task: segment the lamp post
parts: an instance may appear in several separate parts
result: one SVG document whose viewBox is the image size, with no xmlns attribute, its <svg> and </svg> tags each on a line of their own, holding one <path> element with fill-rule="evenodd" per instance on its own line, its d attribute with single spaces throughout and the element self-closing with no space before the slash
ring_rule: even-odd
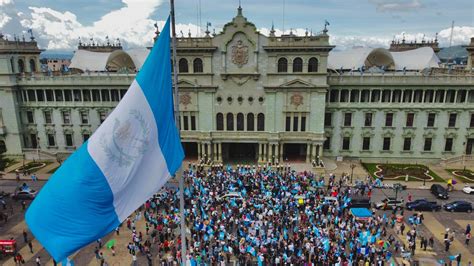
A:
<svg viewBox="0 0 474 266">
<path fill-rule="evenodd" d="M 355 164 L 351 164 L 350 166 L 351 170 L 350 182 L 352 185 L 353 181 L 353 171 L 356 166 Z"/>
<path fill-rule="evenodd" d="M 429 175 L 429 170 L 427 170 L 425 174 L 427 176 L 424 178 L 423 179 L 423 187 L 427 187 L 424 185 L 426 185 L 426 177 L 428 177 Z"/>
<path fill-rule="evenodd" d="M 465 147 L 464 150 L 462 157 L 463 169 L 463 174 L 465 174 L 466 168 L 465 162 L 466 154 L 466 148 L 468 147 Z M 465 146 L 465 143 L 467 142 L 463 142 L 463 146 Z"/>
</svg>

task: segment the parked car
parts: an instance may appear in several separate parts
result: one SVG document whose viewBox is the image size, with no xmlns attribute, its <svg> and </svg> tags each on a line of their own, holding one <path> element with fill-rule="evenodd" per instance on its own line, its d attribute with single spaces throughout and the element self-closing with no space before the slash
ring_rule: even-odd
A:
<svg viewBox="0 0 474 266">
<path fill-rule="evenodd" d="M 388 197 L 379 202 L 375 203 L 374 205 L 376 209 L 390 210 L 397 209 L 402 209 L 403 207 L 403 199 L 390 198 Z"/>
<path fill-rule="evenodd" d="M 324 197 L 323 202 L 323 204 L 327 204 L 331 205 L 338 201 L 336 197 L 329 196 L 325 196 L 327 197 Z"/>
<path fill-rule="evenodd" d="M 398 189 L 400 191 L 405 190 L 407 189 L 407 185 L 405 185 L 400 183 L 397 183 L 393 184 L 393 189 Z"/>
<path fill-rule="evenodd" d="M 419 199 L 414 201 L 406 203 L 406 208 L 407 210 L 422 211 L 438 211 L 441 209 L 441 205 L 437 204 L 437 202 L 427 201 L 429 200 L 423 199 Z"/>
<path fill-rule="evenodd" d="M 37 192 L 33 190 L 25 190 L 21 191 L 17 190 L 12 194 L 12 198 L 16 200 L 33 200 L 36 196 Z"/>
<path fill-rule="evenodd" d="M 366 197 L 353 197 L 350 202 L 349 204 L 349 208 L 366 208 L 370 209 L 372 206 L 371 201 L 370 203 L 370 198 Z"/>
<path fill-rule="evenodd" d="M 472 205 L 470 202 L 464 201 L 455 201 L 444 205 L 444 209 L 447 211 L 456 212 L 472 212 Z"/>
<path fill-rule="evenodd" d="M 218 200 L 233 199 L 240 201 L 243 201 L 243 198 L 239 192 L 230 192 L 228 193 L 223 195 L 219 197 L 218 196 Z"/>
<path fill-rule="evenodd" d="M 462 191 L 467 194 L 474 194 L 474 186 L 466 185 L 465 185 Z"/>
<path fill-rule="evenodd" d="M 437 197 L 437 198 L 444 199 L 448 199 L 449 197 L 447 189 L 442 186 L 438 184 L 433 184 L 430 189 L 431 193 Z"/>
</svg>

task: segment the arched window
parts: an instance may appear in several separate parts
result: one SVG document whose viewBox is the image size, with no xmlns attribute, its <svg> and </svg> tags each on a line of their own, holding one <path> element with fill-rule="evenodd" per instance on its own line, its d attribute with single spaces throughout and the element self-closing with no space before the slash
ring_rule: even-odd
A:
<svg viewBox="0 0 474 266">
<path fill-rule="evenodd" d="M 36 63 L 34 59 L 30 59 L 29 63 L 30 67 L 30 71 L 32 72 L 36 72 Z"/>
<path fill-rule="evenodd" d="M 6 146 L 4 141 L 2 141 L 4 140 L 0 141 L 0 154 L 1 154 L 7 151 Z"/>
<path fill-rule="evenodd" d="M 217 128 L 215 128 L 219 131 L 225 130 L 224 129 L 223 114 L 221 113 L 217 113 L 216 118 L 216 124 Z"/>
<path fill-rule="evenodd" d="M 189 72 L 188 65 L 188 61 L 184 58 L 183 58 L 179 60 L 179 64 L 178 65 L 179 69 L 179 73 L 187 73 Z"/>
<path fill-rule="evenodd" d="M 264 131 L 265 125 L 265 117 L 263 113 L 259 113 L 257 117 L 257 130 L 260 131 Z"/>
<path fill-rule="evenodd" d="M 318 62 L 317 58 L 313 57 L 309 59 L 308 64 L 308 72 L 317 72 L 318 70 Z"/>
<path fill-rule="evenodd" d="M 244 129 L 244 115 L 242 113 L 238 113 L 237 116 L 237 131 L 243 131 Z"/>
<path fill-rule="evenodd" d="M 293 60 L 293 72 L 302 72 L 303 66 L 303 62 L 301 58 L 298 57 Z"/>
<path fill-rule="evenodd" d="M 229 131 L 233 131 L 234 129 L 234 115 L 231 113 L 227 113 L 226 118 L 227 126 L 227 130 Z"/>
<path fill-rule="evenodd" d="M 279 73 L 283 73 L 288 72 L 288 62 L 286 58 L 280 58 L 278 61 L 278 71 Z"/>
<path fill-rule="evenodd" d="M 25 65 L 24 67 L 24 61 L 21 59 L 19 59 L 18 62 L 18 68 L 20 73 L 23 73 L 25 69 L 24 70 Z"/>
<path fill-rule="evenodd" d="M 201 59 L 200 58 L 196 58 L 195 60 L 194 58 L 193 65 L 193 69 L 194 73 L 202 73 L 203 71 L 203 63 Z"/>
<path fill-rule="evenodd" d="M 254 128 L 254 120 L 255 122 L 254 114 L 252 113 L 248 113 L 247 116 L 247 131 L 252 131 L 256 130 Z"/>
</svg>

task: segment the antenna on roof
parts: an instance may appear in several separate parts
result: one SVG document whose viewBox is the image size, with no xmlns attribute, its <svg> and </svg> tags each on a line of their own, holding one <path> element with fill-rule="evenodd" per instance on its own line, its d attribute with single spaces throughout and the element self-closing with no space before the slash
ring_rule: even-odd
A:
<svg viewBox="0 0 474 266">
<path fill-rule="evenodd" d="M 452 45 L 453 34 L 454 28 L 454 19 L 452 22 L 451 29 L 450 38 L 450 42 L 449 47 L 453 46 Z"/>
<path fill-rule="evenodd" d="M 282 32 L 283 30 L 282 34 L 284 35 L 285 31 L 285 0 L 283 0 L 283 4 L 282 17 Z"/>
</svg>

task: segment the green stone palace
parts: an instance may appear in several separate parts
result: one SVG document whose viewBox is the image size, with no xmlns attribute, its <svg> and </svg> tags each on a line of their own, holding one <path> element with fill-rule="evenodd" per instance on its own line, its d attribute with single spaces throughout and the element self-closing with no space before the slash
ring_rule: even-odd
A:
<svg viewBox="0 0 474 266">
<path fill-rule="evenodd" d="M 326 28 L 317 34 L 276 36 L 273 28 L 267 36 L 260 33 L 239 8 L 235 17 L 217 34 L 206 33 L 203 37 L 182 36 L 177 39 L 180 131 L 186 156 L 191 159 L 203 158 L 217 162 L 250 161 L 255 163 L 292 161 L 313 162 L 319 158 L 340 156 L 364 159 L 395 159 L 399 158 L 426 159 L 448 158 L 472 153 L 474 142 L 474 76 L 472 70 L 474 39 L 467 46 L 470 64 L 463 70 L 440 68 L 437 54 L 439 50 L 437 40 L 420 43 L 412 46 L 404 41 L 392 44 L 390 49 L 357 48 L 341 51 L 329 43 L 329 32 Z M 35 40 L 7 40 L 3 35 L 0 39 L 0 150 L 11 156 L 41 156 L 50 158 L 60 154 L 70 154 L 88 139 L 122 98 L 134 79 L 149 51 L 146 47 L 126 50 L 118 43 L 98 44 L 79 43 L 67 73 L 41 72 L 39 58 L 41 52 Z"/>
</svg>

